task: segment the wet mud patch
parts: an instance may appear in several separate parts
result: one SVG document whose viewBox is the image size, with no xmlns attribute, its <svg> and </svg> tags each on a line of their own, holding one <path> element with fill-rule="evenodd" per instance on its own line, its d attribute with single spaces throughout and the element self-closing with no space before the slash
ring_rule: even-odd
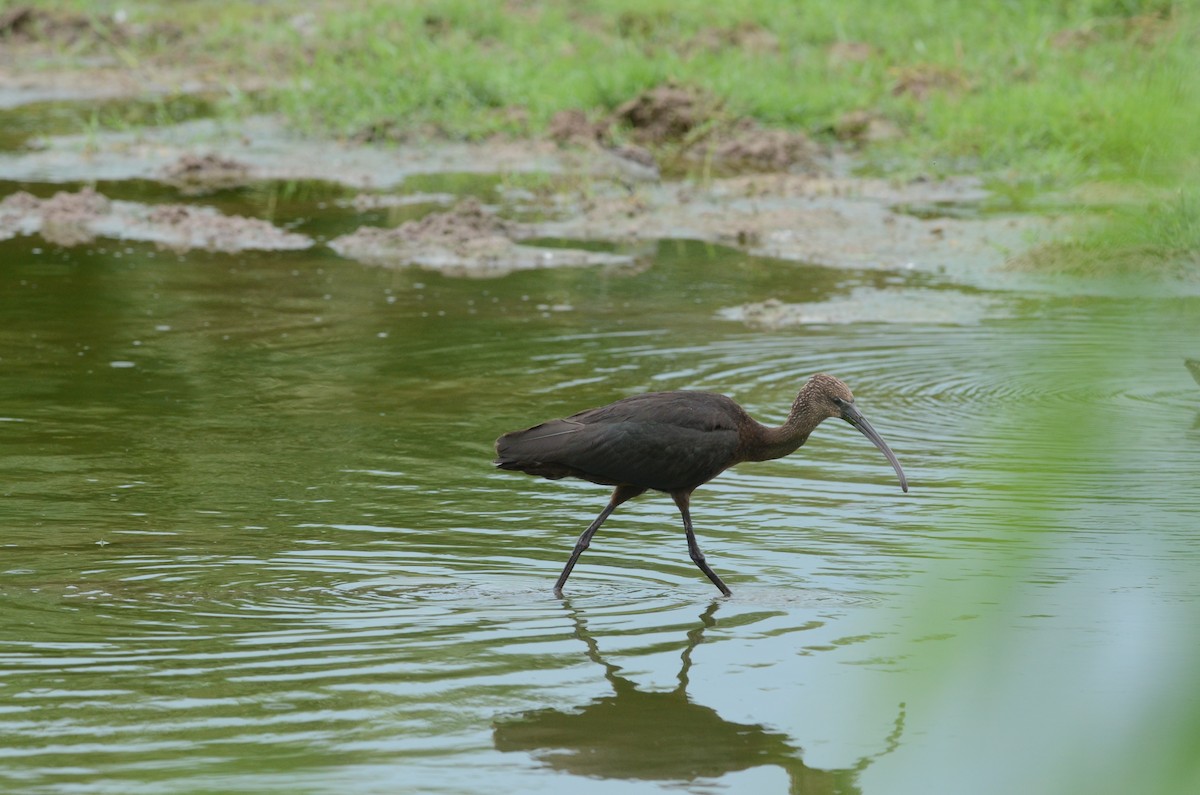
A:
<svg viewBox="0 0 1200 795">
<path fill-rule="evenodd" d="M 687 160 L 708 163 L 723 173 L 764 172 L 799 172 L 814 175 L 828 173 L 829 169 L 821 150 L 807 135 L 794 131 L 764 128 L 749 120 L 742 120 L 735 124 L 716 131 L 711 138 L 688 150 Z"/>
<path fill-rule="evenodd" d="M 767 174 L 716 179 L 639 185 L 635 191 L 593 189 L 577 207 L 564 210 L 559 217 L 534 225 L 540 236 L 636 242 L 667 238 L 685 238 L 729 245 L 754 255 L 845 269 L 930 274 L 961 284 L 990 289 L 1033 285 L 1035 277 L 1004 268 L 1006 258 L 1029 247 L 1029 236 L 1053 233 L 1056 221 L 1036 216 L 990 216 L 982 218 L 917 218 L 892 208 L 925 203 L 976 204 L 989 195 L 978 180 L 966 178 L 941 181 L 917 180 L 902 183 L 880 179 L 818 177 L 796 174 Z"/>
<path fill-rule="evenodd" d="M 153 242 L 165 248 L 180 252 L 195 249 L 226 252 L 249 250 L 289 250 L 309 248 L 314 242 L 306 236 L 282 230 L 264 220 L 223 214 L 213 208 L 181 204 L 150 205 L 111 199 L 89 188 L 75 192 L 61 191 L 44 200 L 22 190 L 0 201 L 0 239 L 22 235 L 39 234 L 49 243 L 67 247 L 85 244 L 100 238 Z"/>
<path fill-rule="evenodd" d="M 358 145 L 342 141 L 310 139 L 289 131 L 281 117 L 255 116 L 233 122 L 197 119 L 164 126 L 73 135 L 57 135 L 39 139 L 31 151 L 0 152 L 0 179 L 30 182 L 79 182 L 101 180 L 162 179 L 164 172 L 177 166 L 183 158 L 204 158 L 207 153 L 249 165 L 256 180 L 271 181 L 311 180 L 331 182 L 363 190 L 388 190 L 398 188 L 411 176 L 434 174 L 564 174 L 602 178 L 620 173 L 612 157 L 601 152 L 578 149 L 565 150 L 551 141 L 493 141 L 477 144 L 441 141 L 401 145 Z"/>
<path fill-rule="evenodd" d="M 726 319 L 739 321 L 752 328 L 766 330 L 776 330 L 816 325 L 837 325 L 867 323 L 973 325 L 987 319 L 1011 316 L 1010 304 L 996 295 L 921 288 L 880 289 L 875 287 L 862 286 L 854 289 L 847 295 L 812 303 L 788 303 L 774 298 L 722 310 L 718 315 Z"/>
<path fill-rule="evenodd" d="M 527 226 L 502 219 L 484 207 L 477 199 L 469 198 L 447 211 L 432 213 L 418 220 L 408 221 L 395 228 L 364 227 L 330 242 L 330 247 L 340 255 L 369 264 L 388 267 L 402 267 L 414 265 L 453 276 L 484 278 L 501 276 L 516 271 L 548 268 L 631 264 L 634 260 L 629 256 L 581 249 L 540 247 L 517 242 L 518 238 L 529 236 Z"/>
<path fill-rule="evenodd" d="M 453 204 L 456 198 L 453 194 L 447 193 L 382 194 L 361 192 L 350 198 L 335 200 L 337 206 L 351 209 L 359 213 L 364 213 L 376 210 L 402 208 L 424 205 L 448 205 Z"/>
<path fill-rule="evenodd" d="M 126 127 L 160 124 L 164 117 L 177 121 L 211 115 L 213 102 L 221 96 L 222 84 L 195 76 L 182 69 L 157 68 L 143 72 L 123 69 L 113 65 L 99 65 L 85 72 L 62 71 L 26 72 L 0 64 L 0 109 L 35 109 L 32 115 L 25 111 L 14 117 L 19 125 L 27 116 L 50 115 L 50 125 L 43 120 L 31 134 L 38 135 L 79 130 L 97 119 Z M 255 86 L 246 86 L 247 92 L 255 90 Z"/>
</svg>

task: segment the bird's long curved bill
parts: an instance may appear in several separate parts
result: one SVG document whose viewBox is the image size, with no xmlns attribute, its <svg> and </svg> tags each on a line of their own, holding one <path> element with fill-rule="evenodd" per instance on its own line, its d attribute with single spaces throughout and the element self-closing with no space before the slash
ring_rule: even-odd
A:
<svg viewBox="0 0 1200 795">
<path fill-rule="evenodd" d="M 901 487 L 904 492 L 908 490 L 906 477 L 898 460 L 888 445 L 857 408 L 852 405 L 846 405 L 843 411 L 842 417 L 871 441 L 886 457 L 898 475 Z"/>
</svg>

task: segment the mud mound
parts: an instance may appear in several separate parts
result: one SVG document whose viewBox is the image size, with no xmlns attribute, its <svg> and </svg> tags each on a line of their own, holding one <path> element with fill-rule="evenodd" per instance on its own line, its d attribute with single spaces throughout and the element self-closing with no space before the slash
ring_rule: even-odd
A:
<svg viewBox="0 0 1200 795">
<path fill-rule="evenodd" d="M 252 170 L 250 165 L 215 153 L 209 153 L 202 155 L 186 154 L 162 169 L 161 177 L 164 182 L 175 186 L 185 195 L 199 195 L 219 190 L 243 185 L 250 180 Z"/>
<path fill-rule="evenodd" d="M 559 143 L 590 143 L 598 141 L 606 134 L 607 130 L 605 123 L 590 120 L 587 113 L 580 109 L 568 109 L 556 113 L 549 122 L 547 134 L 550 139 Z"/>
<path fill-rule="evenodd" d="M 515 226 L 486 210 L 477 198 L 469 197 L 448 211 L 430 214 L 420 219 L 406 222 L 394 231 L 409 239 L 453 245 L 471 240 L 494 236 L 507 236 L 515 230 Z"/>
<path fill-rule="evenodd" d="M 329 246 L 342 256 L 371 264 L 389 267 L 417 266 L 439 271 L 448 275 L 481 278 L 501 276 L 519 270 L 592 265 L 627 264 L 633 260 L 623 255 L 564 248 L 544 248 L 518 244 L 513 238 L 522 233 L 522 226 L 501 219 L 489 212 L 473 197 L 444 212 L 434 213 L 391 229 L 361 227 L 355 232 L 333 240 Z"/>
<path fill-rule="evenodd" d="M 152 240 L 167 248 L 178 251 L 200 249 L 212 251 L 235 252 L 249 249 L 262 250 L 284 250 L 305 249 L 312 245 L 311 239 L 303 235 L 284 231 L 261 219 L 224 215 L 212 208 L 179 204 L 134 209 L 125 232 L 125 236 L 136 235 L 138 239 Z"/>
<path fill-rule="evenodd" d="M 666 83 L 643 92 L 619 106 L 612 114 L 612 123 L 626 127 L 635 141 L 650 145 L 680 142 L 702 126 L 716 120 L 720 115 L 720 104 L 696 90 L 670 83 Z"/>
<path fill-rule="evenodd" d="M 727 115 L 719 102 L 698 90 L 667 83 L 642 92 L 621 105 L 607 119 L 592 121 L 582 109 L 563 110 L 553 118 L 548 129 L 548 137 L 561 144 L 599 145 L 612 154 L 653 170 L 657 177 L 659 165 L 670 171 L 686 171 L 698 163 L 722 173 L 784 171 L 823 172 L 819 162 L 820 150 L 805 134 L 795 131 L 764 128 L 749 118 L 734 119 Z"/>
<path fill-rule="evenodd" d="M 76 193 L 59 192 L 49 199 L 42 200 L 27 192 L 19 192 L 6 197 L 0 204 L 0 227 L 26 234 L 38 232 L 50 243 L 67 247 L 89 242 L 96 237 L 91 225 L 110 211 L 111 201 L 89 188 L 85 188 Z M 3 235 L 10 238 L 14 234 Z"/>
<path fill-rule="evenodd" d="M 284 231 L 261 219 L 224 215 L 212 208 L 177 204 L 151 206 L 137 203 L 111 200 L 88 187 L 75 193 L 59 192 L 49 199 L 41 199 L 26 192 L 15 193 L 0 201 L 0 239 L 21 234 L 40 234 L 49 243 L 66 247 L 90 243 L 98 237 L 155 242 L 164 247 L 179 251 L 194 249 L 233 252 L 249 249 L 274 250 L 308 248 L 313 242 L 305 236 Z"/>
<path fill-rule="evenodd" d="M 91 21 L 85 15 L 62 11 L 52 11 L 40 9 L 30 5 L 21 5 L 12 7 L 0 13 L 0 38 L 18 42 L 49 40 L 70 43 L 86 37 L 96 37 Z"/>
<path fill-rule="evenodd" d="M 34 16 L 34 8 L 27 6 L 17 6 L 6 10 L 0 14 L 0 36 L 15 36 L 26 35 L 30 27 L 31 22 Z"/>
<path fill-rule="evenodd" d="M 42 219 L 41 235 L 49 242 L 64 246 L 72 246 L 90 241 L 92 237 L 90 230 L 91 224 L 111 210 L 111 201 L 89 188 L 85 188 L 77 193 L 58 192 L 50 199 L 42 203 L 41 211 Z"/>
</svg>

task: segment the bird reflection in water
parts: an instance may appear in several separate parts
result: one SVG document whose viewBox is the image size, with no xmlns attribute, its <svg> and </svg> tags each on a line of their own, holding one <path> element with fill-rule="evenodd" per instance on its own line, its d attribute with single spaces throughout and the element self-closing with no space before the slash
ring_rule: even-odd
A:
<svg viewBox="0 0 1200 795">
<path fill-rule="evenodd" d="M 501 752 L 527 752 L 552 769 L 583 776 L 635 780 L 688 782 L 700 779 L 715 779 L 727 774 L 763 766 L 778 766 L 788 773 L 790 793 L 858 793 L 857 777 L 876 759 L 898 748 L 905 716 L 903 703 L 883 750 L 846 769 L 823 770 L 807 767 L 802 760 L 802 750 L 793 745 L 787 736 L 760 725 L 732 722 L 721 717 L 715 710 L 692 701 L 687 693 L 692 654 L 707 627 L 714 626 L 717 603 L 712 603 L 700 617 L 700 624 L 688 633 L 674 690 L 663 692 L 643 691 L 619 673 L 620 668 L 604 660 L 580 613 L 567 605 L 575 625 L 575 634 L 585 645 L 588 658 L 602 667 L 614 692 L 575 710 L 539 709 L 498 720 L 494 727 L 494 743 Z"/>
</svg>

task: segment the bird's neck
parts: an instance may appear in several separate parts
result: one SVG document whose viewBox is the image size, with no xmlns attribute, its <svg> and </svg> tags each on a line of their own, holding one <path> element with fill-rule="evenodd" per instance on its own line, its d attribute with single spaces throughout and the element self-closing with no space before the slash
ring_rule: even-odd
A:
<svg viewBox="0 0 1200 795">
<path fill-rule="evenodd" d="M 755 444 L 748 446 L 746 460 L 763 461 L 783 457 L 792 453 L 805 443 L 810 434 L 824 418 L 816 416 L 809 410 L 807 401 L 802 400 L 803 393 L 796 401 L 783 425 L 775 427 L 758 424 Z"/>
</svg>

